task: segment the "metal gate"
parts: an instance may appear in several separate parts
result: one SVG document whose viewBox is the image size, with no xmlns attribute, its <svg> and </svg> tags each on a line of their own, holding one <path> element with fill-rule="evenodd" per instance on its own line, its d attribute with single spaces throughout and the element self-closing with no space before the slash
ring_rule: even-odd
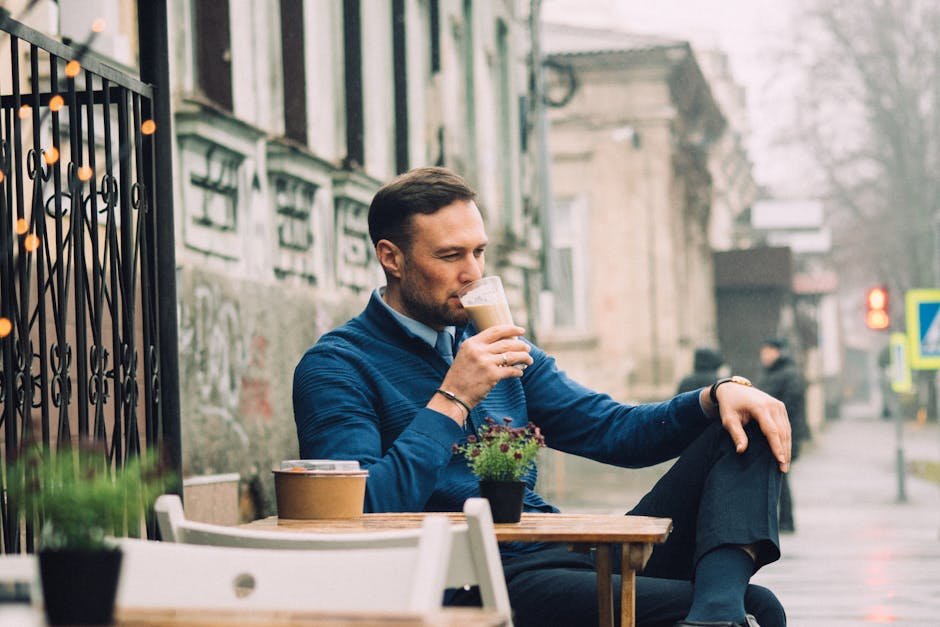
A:
<svg viewBox="0 0 940 627">
<path fill-rule="evenodd" d="M 15 21 L 0 11 L 0 312 L 0 436 L 5 464 L 24 441 L 40 442 L 53 448 L 91 442 L 104 447 L 115 468 L 147 447 L 160 449 L 165 408 L 161 404 L 161 364 L 176 364 L 176 338 L 162 343 L 158 311 L 166 311 L 167 287 L 176 285 L 158 259 L 173 255 L 173 240 L 157 225 L 162 216 L 154 194 L 156 179 L 169 176 L 170 163 L 156 164 L 153 87 L 90 58 L 83 46 L 68 47 Z M 32 530 L 24 529 L 14 503 L 8 501 L 5 490 L 0 505 L 4 552 L 19 551 L 22 537 L 32 550 Z"/>
</svg>

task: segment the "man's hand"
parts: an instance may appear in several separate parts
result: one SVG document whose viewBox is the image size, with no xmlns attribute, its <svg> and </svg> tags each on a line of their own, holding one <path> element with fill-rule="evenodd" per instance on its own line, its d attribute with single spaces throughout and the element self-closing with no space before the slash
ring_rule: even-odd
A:
<svg viewBox="0 0 940 627">
<path fill-rule="evenodd" d="M 452 393 L 472 408 L 481 401 L 499 381 L 509 378 L 520 378 L 523 374 L 523 368 L 514 366 L 520 365 L 526 367 L 533 363 L 529 345 L 518 337 L 525 333 L 525 329 L 514 325 L 498 325 L 484 330 L 462 342 L 453 362 L 440 387 Z M 456 411 L 460 407 L 438 394 L 426 406 L 448 415 L 460 424 L 466 419 L 465 410 Z"/>
<path fill-rule="evenodd" d="M 785 405 L 780 401 L 756 388 L 729 383 L 718 387 L 716 394 L 718 398 L 718 408 L 723 427 L 729 432 L 738 453 L 743 453 L 748 445 L 748 439 L 743 428 L 752 418 L 757 421 L 769 444 L 782 472 L 789 471 L 791 448 L 791 428 Z M 704 388 L 700 395 L 701 404 L 708 414 L 715 416 L 716 410 L 709 397 L 708 388 Z"/>
</svg>

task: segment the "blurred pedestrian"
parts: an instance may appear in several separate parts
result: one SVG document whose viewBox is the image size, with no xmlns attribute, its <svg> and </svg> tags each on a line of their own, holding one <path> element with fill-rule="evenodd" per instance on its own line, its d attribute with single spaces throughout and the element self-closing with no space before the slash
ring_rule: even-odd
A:
<svg viewBox="0 0 940 627">
<path fill-rule="evenodd" d="M 802 442 L 809 439 L 809 431 L 805 411 L 805 379 L 787 349 L 786 341 L 778 338 L 769 338 L 761 344 L 759 357 L 764 371 L 756 384 L 759 388 L 784 403 L 791 423 L 792 438 L 791 459 L 795 461 L 798 458 Z M 787 475 L 783 474 L 781 489 L 779 515 L 779 531 L 784 532 L 795 532 L 792 497 Z"/>
<path fill-rule="evenodd" d="M 723 358 L 717 350 L 705 347 L 699 347 L 694 350 L 693 365 L 693 372 L 682 379 L 678 385 L 677 393 L 687 392 L 712 385 L 719 377 L 718 370 L 723 365 Z"/>
</svg>

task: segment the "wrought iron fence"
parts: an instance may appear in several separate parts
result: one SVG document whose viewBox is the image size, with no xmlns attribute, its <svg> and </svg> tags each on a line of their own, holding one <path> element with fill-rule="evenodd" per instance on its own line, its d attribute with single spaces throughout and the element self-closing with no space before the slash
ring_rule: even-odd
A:
<svg viewBox="0 0 940 627">
<path fill-rule="evenodd" d="M 158 238 L 160 213 L 154 194 L 156 176 L 153 87 L 91 58 L 82 47 L 69 47 L 15 21 L 0 11 L 0 418 L 3 462 L 8 463 L 23 441 L 39 441 L 53 449 L 86 441 L 104 447 L 115 468 L 147 447 L 161 446 L 161 350 L 176 353 L 176 345 L 162 345 L 159 320 L 161 284 L 159 257 L 173 250 L 173 238 Z M 4 494 L 0 507 L 4 551 L 18 551 L 23 538 L 32 549 L 32 531 Z M 169 164 L 163 164 L 158 176 L 168 172 Z"/>
</svg>

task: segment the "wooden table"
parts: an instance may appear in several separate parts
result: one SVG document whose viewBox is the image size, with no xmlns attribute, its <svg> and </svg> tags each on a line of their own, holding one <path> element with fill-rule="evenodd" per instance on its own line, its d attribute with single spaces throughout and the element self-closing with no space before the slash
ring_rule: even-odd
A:
<svg viewBox="0 0 940 627">
<path fill-rule="evenodd" d="M 158 626 L 179 627 L 204 627 L 226 625 L 293 627 L 458 627 L 505 627 L 508 623 L 506 617 L 498 613 L 478 608 L 445 608 L 431 614 L 418 614 L 405 612 L 275 611 L 243 610 L 118 608 L 115 614 L 114 627 L 153 627 Z M 46 623 L 41 609 L 27 604 L 0 604 L 0 625 L 16 625 L 20 627 L 45 627 Z"/>
<path fill-rule="evenodd" d="M 665 542 L 672 527 L 671 520 L 666 518 L 585 514 L 550 514 L 524 513 L 521 522 L 495 525 L 496 539 L 501 542 L 562 542 L 577 546 L 594 547 L 598 580 L 598 603 L 601 627 L 614 626 L 614 602 L 612 578 L 612 546 L 621 545 L 621 626 L 626 627 L 635 625 L 635 574 L 645 566 L 654 544 Z M 270 531 L 331 533 L 386 530 L 419 526 L 425 514 L 419 513 L 384 513 L 380 514 L 365 514 L 357 519 L 299 520 L 280 520 L 276 517 L 269 517 L 241 526 L 245 528 Z M 448 513 L 452 520 L 458 522 L 463 520 L 463 513 Z"/>
</svg>

